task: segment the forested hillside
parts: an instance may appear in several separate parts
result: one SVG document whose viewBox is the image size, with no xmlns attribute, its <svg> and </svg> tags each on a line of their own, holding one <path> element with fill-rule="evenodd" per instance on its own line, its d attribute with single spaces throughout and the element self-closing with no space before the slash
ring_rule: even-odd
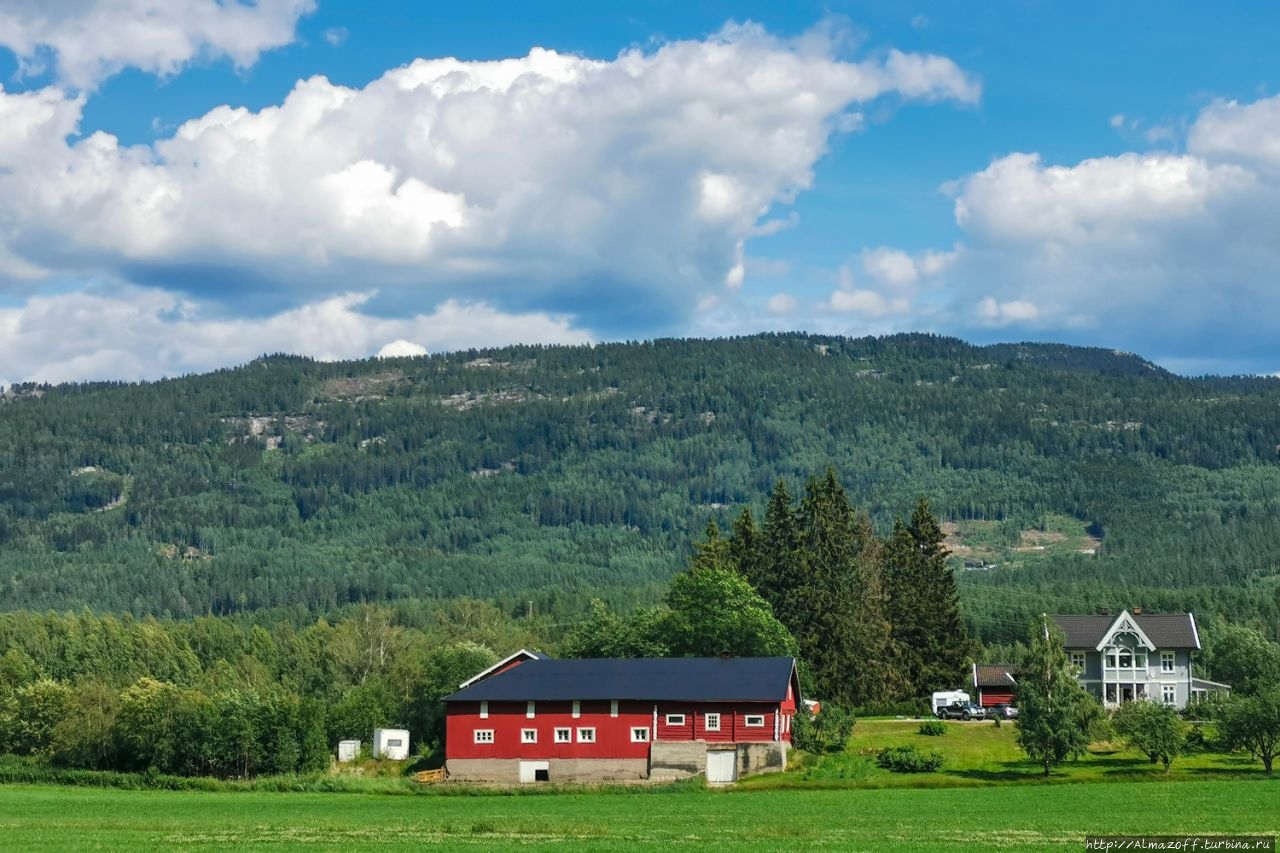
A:
<svg viewBox="0 0 1280 853">
<path fill-rule="evenodd" d="M 0 401 L 0 605 L 7 609 L 92 609 L 185 617 L 301 605 L 320 614 L 353 602 L 467 596 L 495 600 L 503 609 L 575 616 L 596 596 L 619 606 L 656 599 L 710 518 L 727 528 L 744 505 L 760 513 L 778 478 L 798 484 L 830 467 L 883 535 L 925 495 L 944 522 L 989 521 L 1009 544 L 1052 517 L 1075 518 L 1100 541 L 1093 553 L 1064 552 L 1033 562 L 959 573 L 965 616 L 976 636 L 988 642 L 1022 637 L 1030 613 L 1128 605 L 1193 610 L 1209 619 L 1228 613 L 1275 623 L 1280 611 L 1276 542 L 1280 542 L 1280 381 L 1250 378 L 1187 379 L 1169 374 L 1132 355 L 1052 345 L 971 346 L 957 340 L 919 335 L 861 339 L 768 335 L 717 341 L 668 340 L 579 347 L 516 347 L 409 359 L 335 363 L 274 356 L 218 373 L 137 385 L 97 384 L 10 388 Z"/>
</svg>

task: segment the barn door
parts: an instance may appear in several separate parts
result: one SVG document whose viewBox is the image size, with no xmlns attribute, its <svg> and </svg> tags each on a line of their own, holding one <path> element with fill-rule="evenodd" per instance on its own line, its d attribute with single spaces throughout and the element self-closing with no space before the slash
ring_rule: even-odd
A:
<svg viewBox="0 0 1280 853">
<path fill-rule="evenodd" d="M 736 750 L 719 750 L 707 752 L 707 781 L 713 783 L 730 783 L 736 781 Z"/>
</svg>

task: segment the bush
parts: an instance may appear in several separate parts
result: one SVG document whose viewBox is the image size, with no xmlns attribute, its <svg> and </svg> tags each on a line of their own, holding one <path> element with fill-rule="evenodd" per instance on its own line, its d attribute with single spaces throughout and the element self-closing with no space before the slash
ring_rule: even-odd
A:
<svg viewBox="0 0 1280 853">
<path fill-rule="evenodd" d="M 861 717 L 884 716 L 923 717 L 932 716 L 928 699 L 912 699 L 890 702 L 877 702 L 855 707 L 854 712 Z"/>
<path fill-rule="evenodd" d="M 934 772 L 940 769 L 943 763 L 943 756 L 936 752 L 924 752 L 913 746 L 886 747 L 877 757 L 876 761 L 877 765 L 892 772 L 903 773 L 921 773 Z"/>
<path fill-rule="evenodd" d="M 812 753 L 837 752 L 844 750 L 857 720 L 852 711 L 837 705 L 824 704 L 820 713 L 812 715 L 803 712 L 797 713 L 793 719 L 792 742 L 796 747 Z"/>
<path fill-rule="evenodd" d="M 918 734 L 929 736 L 944 736 L 947 732 L 947 727 L 945 723 L 939 720 L 929 720 L 921 723 L 918 729 Z"/>
</svg>

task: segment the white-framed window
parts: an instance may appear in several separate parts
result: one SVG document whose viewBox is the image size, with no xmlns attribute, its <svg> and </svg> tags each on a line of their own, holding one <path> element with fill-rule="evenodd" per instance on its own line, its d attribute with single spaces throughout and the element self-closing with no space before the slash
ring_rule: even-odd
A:
<svg viewBox="0 0 1280 853">
<path fill-rule="evenodd" d="M 1146 651 L 1134 651 L 1134 665 L 1135 669 L 1146 670 L 1148 663 Z"/>
<path fill-rule="evenodd" d="M 684 726 L 686 723 L 686 716 L 683 714 L 665 714 L 665 722 L 667 726 Z"/>
<path fill-rule="evenodd" d="M 521 732 L 521 742 L 525 744 L 536 744 L 538 741 L 538 734 L 537 729 L 524 728 Z"/>
<path fill-rule="evenodd" d="M 581 717 L 581 702 L 578 700 L 574 700 L 572 703 L 572 717 L 576 719 Z"/>
<path fill-rule="evenodd" d="M 765 724 L 765 715 L 761 714 L 759 715 L 745 715 L 744 726 L 750 728 L 756 727 L 763 728 Z"/>
<path fill-rule="evenodd" d="M 480 710 L 479 715 L 481 719 L 487 719 L 489 716 L 489 704 L 487 700 L 482 700 L 480 703 Z"/>
<path fill-rule="evenodd" d="M 711 713 L 706 713 L 704 717 L 704 725 L 706 731 L 720 731 L 721 714 L 712 712 Z"/>
<path fill-rule="evenodd" d="M 649 741 L 649 729 L 646 727 L 632 727 L 630 731 L 631 733 L 631 741 L 634 743 L 643 743 Z"/>
<path fill-rule="evenodd" d="M 596 743 L 596 731 L 594 727 L 588 728 L 577 728 L 577 739 L 579 743 Z"/>
<path fill-rule="evenodd" d="M 572 739 L 572 730 L 566 727 L 564 728 L 555 728 L 554 733 L 554 743 L 569 743 Z"/>
<path fill-rule="evenodd" d="M 495 733 L 493 729 L 478 729 L 474 731 L 474 743 L 479 744 L 490 744 L 494 743 Z"/>
<path fill-rule="evenodd" d="M 1121 650 L 1119 654 L 1119 667 L 1123 669 L 1133 669 L 1133 656 L 1131 651 L 1127 650 Z"/>
<path fill-rule="evenodd" d="M 1105 658 L 1105 664 L 1107 668 L 1113 669 L 1117 667 L 1117 658 L 1115 652 L 1107 652 Z"/>
<path fill-rule="evenodd" d="M 1161 699 L 1164 705 L 1172 705 L 1176 703 L 1176 686 L 1172 684 L 1163 684 L 1161 688 Z"/>
<path fill-rule="evenodd" d="M 1081 672 L 1085 670 L 1086 654 L 1083 652 L 1071 652 L 1070 657 L 1071 665 Z"/>
<path fill-rule="evenodd" d="M 1170 651 L 1165 651 L 1161 653 L 1161 672 L 1166 673 L 1173 673 L 1175 670 L 1175 653 Z"/>
<path fill-rule="evenodd" d="M 527 702 L 526 714 L 526 718 L 533 719 L 536 717 L 536 702 L 531 700 Z"/>
</svg>

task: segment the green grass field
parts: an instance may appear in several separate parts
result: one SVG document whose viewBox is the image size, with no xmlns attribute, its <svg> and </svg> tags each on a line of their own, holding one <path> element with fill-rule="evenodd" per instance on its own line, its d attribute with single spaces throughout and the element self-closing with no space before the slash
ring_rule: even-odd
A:
<svg viewBox="0 0 1280 853">
<path fill-rule="evenodd" d="M 997 786 L 958 789 L 649 791 L 645 792 L 566 792 L 543 796 L 408 796 L 121 791 L 47 786 L 0 786 L 0 847 L 17 850 L 124 849 L 135 851 L 181 847 L 346 849 L 361 846 L 497 849 L 654 850 L 658 849 L 940 851 L 979 849 L 1082 850 L 1086 834 L 1280 833 L 1280 782 L 1238 781 Z"/>
<path fill-rule="evenodd" d="M 626 850 L 646 849 L 951 851 L 976 849 L 1081 850 L 1088 834 L 1280 834 L 1280 778 L 1265 778 L 1258 764 L 1243 756 L 1205 753 L 1178 758 L 1168 776 L 1141 755 L 1100 744 L 1084 758 L 1055 769 L 1047 783 L 1016 747 L 1011 725 L 953 722 L 941 738 L 918 735 L 919 720 L 861 720 L 845 753 L 803 757 L 789 773 L 751 777 L 732 789 L 708 790 L 696 785 L 597 790 L 529 788 L 506 792 L 449 785 L 423 788 L 401 778 L 347 779 L 348 793 L 288 793 L 259 790 L 195 791 L 125 790 L 49 785 L 0 784 L 0 850 L 223 848 L 336 849 L 371 846 Z M 946 755 L 941 773 L 898 776 L 874 766 L 876 749 L 909 743 Z"/>
<path fill-rule="evenodd" d="M 742 786 L 767 788 L 803 786 L 880 787 L 962 787 L 1004 783 L 1025 784 L 1042 781 L 1042 768 L 1030 762 L 1016 744 L 1014 724 L 1006 722 L 998 728 L 991 721 L 947 722 L 948 735 L 933 737 L 918 734 L 919 720 L 870 720 L 858 720 L 847 750 L 840 754 L 804 757 L 785 775 L 761 775 L 742 781 Z M 1152 765 L 1142 753 L 1124 749 L 1122 744 L 1095 744 L 1088 754 L 1053 769 L 1050 782 L 1161 781 L 1251 777 L 1261 774 L 1261 764 L 1246 755 L 1205 752 L 1179 756 L 1166 776 L 1162 765 Z M 926 775 L 898 775 L 877 767 L 873 757 L 882 748 L 907 744 L 944 754 L 945 762 L 940 772 Z"/>
</svg>

